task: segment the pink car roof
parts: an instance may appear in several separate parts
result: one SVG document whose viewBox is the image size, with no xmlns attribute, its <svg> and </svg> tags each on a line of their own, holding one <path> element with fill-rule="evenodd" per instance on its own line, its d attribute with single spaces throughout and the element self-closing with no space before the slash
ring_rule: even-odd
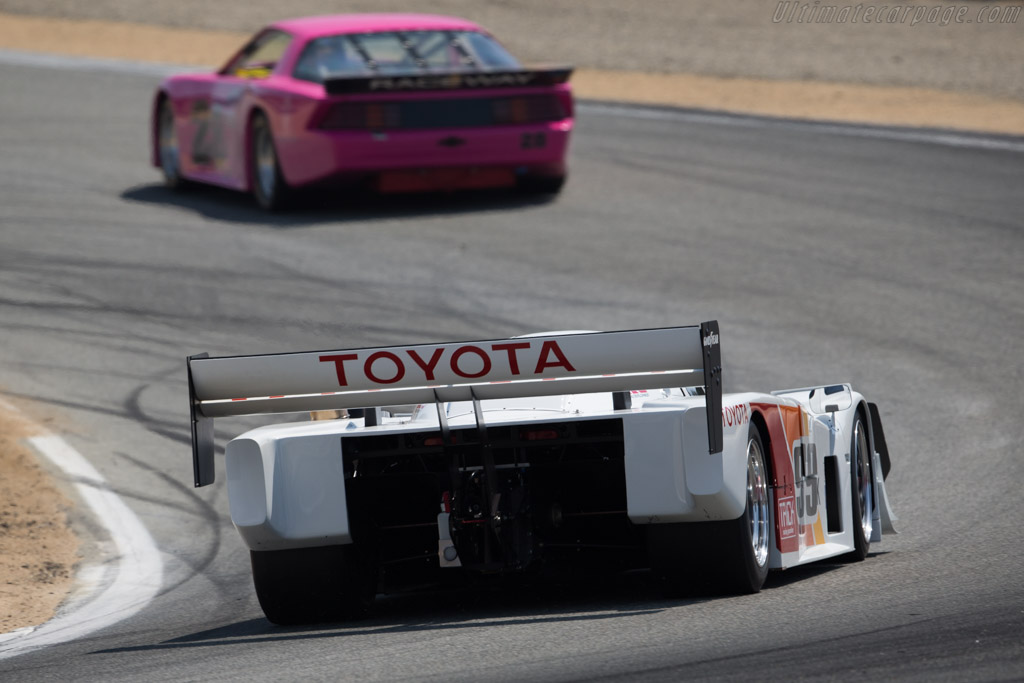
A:
<svg viewBox="0 0 1024 683">
<path fill-rule="evenodd" d="M 426 14 L 398 13 L 379 13 L 377 14 L 345 14 L 308 17 L 285 20 L 272 24 L 272 27 L 282 30 L 298 38 L 306 39 L 329 35 L 383 31 L 429 29 L 470 30 L 481 30 L 481 26 L 457 17 Z"/>
</svg>

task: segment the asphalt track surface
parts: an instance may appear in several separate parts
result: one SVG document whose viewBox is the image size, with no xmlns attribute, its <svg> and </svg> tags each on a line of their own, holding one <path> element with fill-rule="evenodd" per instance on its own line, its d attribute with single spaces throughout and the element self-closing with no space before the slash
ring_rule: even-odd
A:
<svg viewBox="0 0 1024 683">
<path fill-rule="evenodd" d="M 506 193 L 339 201 L 314 196 L 302 211 L 265 216 L 246 197 L 217 189 L 171 194 L 147 164 L 147 119 L 154 74 L 0 65 L 0 379 L 6 396 L 49 403 L 63 416 L 57 431 L 89 459 L 148 528 L 164 557 L 164 588 L 146 610 L 88 637 L 0 661 L 1 680 L 553 680 L 806 679 L 1001 680 L 1024 677 L 1024 618 L 1021 384 L 1024 325 L 1024 155 L 1012 140 L 955 145 L 888 132 L 596 106 L 582 107 L 572 153 L 572 179 L 557 202 L 533 202 Z M 774 575 L 758 596 L 663 599 L 642 573 L 567 584 L 431 592 L 382 598 L 368 621 L 308 628 L 277 628 L 264 621 L 251 587 L 247 552 L 230 525 L 224 486 L 192 489 L 184 356 L 201 351 L 230 354 L 489 338 L 549 329 L 621 329 L 695 323 L 720 319 L 727 390 L 762 390 L 846 380 L 880 404 L 894 461 L 888 485 L 902 533 L 877 545 L 863 564 L 822 564 Z M 223 419 L 216 433 L 224 441 L 249 423 Z"/>
</svg>

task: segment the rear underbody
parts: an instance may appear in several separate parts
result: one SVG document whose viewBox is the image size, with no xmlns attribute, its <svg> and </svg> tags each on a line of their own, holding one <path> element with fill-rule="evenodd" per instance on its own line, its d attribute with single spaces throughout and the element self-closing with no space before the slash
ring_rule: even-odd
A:
<svg viewBox="0 0 1024 683">
<path fill-rule="evenodd" d="M 419 583 L 437 578 L 439 570 L 459 568 L 478 574 L 535 572 L 582 564 L 615 568 L 645 565 L 645 545 L 642 527 L 627 519 L 622 420 L 610 419 L 525 426 L 494 426 L 483 433 L 476 429 L 452 429 L 446 442 L 434 432 L 373 435 L 345 438 L 342 447 L 352 540 L 377 561 L 382 588 Z"/>
</svg>

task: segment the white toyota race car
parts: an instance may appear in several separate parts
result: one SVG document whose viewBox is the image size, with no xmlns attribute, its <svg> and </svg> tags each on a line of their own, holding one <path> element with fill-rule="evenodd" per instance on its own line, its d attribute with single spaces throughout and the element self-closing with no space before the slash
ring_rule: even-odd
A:
<svg viewBox="0 0 1024 683">
<path fill-rule="evenodd" d="M 719 326 L 715 320 L 696 326 L 613 332 L 556 333 L 499 340 L 268 355 L 188 358 L 195 486 L 214 482 L 213 417 L 333 410 L 336 419 L 284 423 L 252 429 L 228 442 L 225 460 L 231 519 L 249 548 L 258 600 L 271 623 L 287 624 L 351 618 L 366 612 L 377 592 L 458 576 L 526 573 L 566 567 L 651 568 L 673 593 L 710 582 L 725 592 L 748 593 L 760 590 L 770 569 L 783 569 L 837 556 L 859 561 L 895 520 L 883 486 L 891 464 L 877 407 L 845 384 L 762 393 L 722 394 Z"/>
</svg>

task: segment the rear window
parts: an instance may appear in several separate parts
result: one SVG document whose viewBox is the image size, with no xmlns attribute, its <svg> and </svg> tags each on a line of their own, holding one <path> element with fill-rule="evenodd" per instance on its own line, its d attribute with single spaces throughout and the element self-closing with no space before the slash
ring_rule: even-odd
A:
<svg viewBox="0 0 1024 683">
<path fill-rule="evenodd" d="M 326 78 L 379 74 L 418 73 L 515 69 L 521 64 L 494 39 L 482 33 L 470 31 L 409 31 L 337 35 L 315 39 L 308 44 L 300 57 L 293 74 L 295 78 L 322 83 Z"/>
</svg>

